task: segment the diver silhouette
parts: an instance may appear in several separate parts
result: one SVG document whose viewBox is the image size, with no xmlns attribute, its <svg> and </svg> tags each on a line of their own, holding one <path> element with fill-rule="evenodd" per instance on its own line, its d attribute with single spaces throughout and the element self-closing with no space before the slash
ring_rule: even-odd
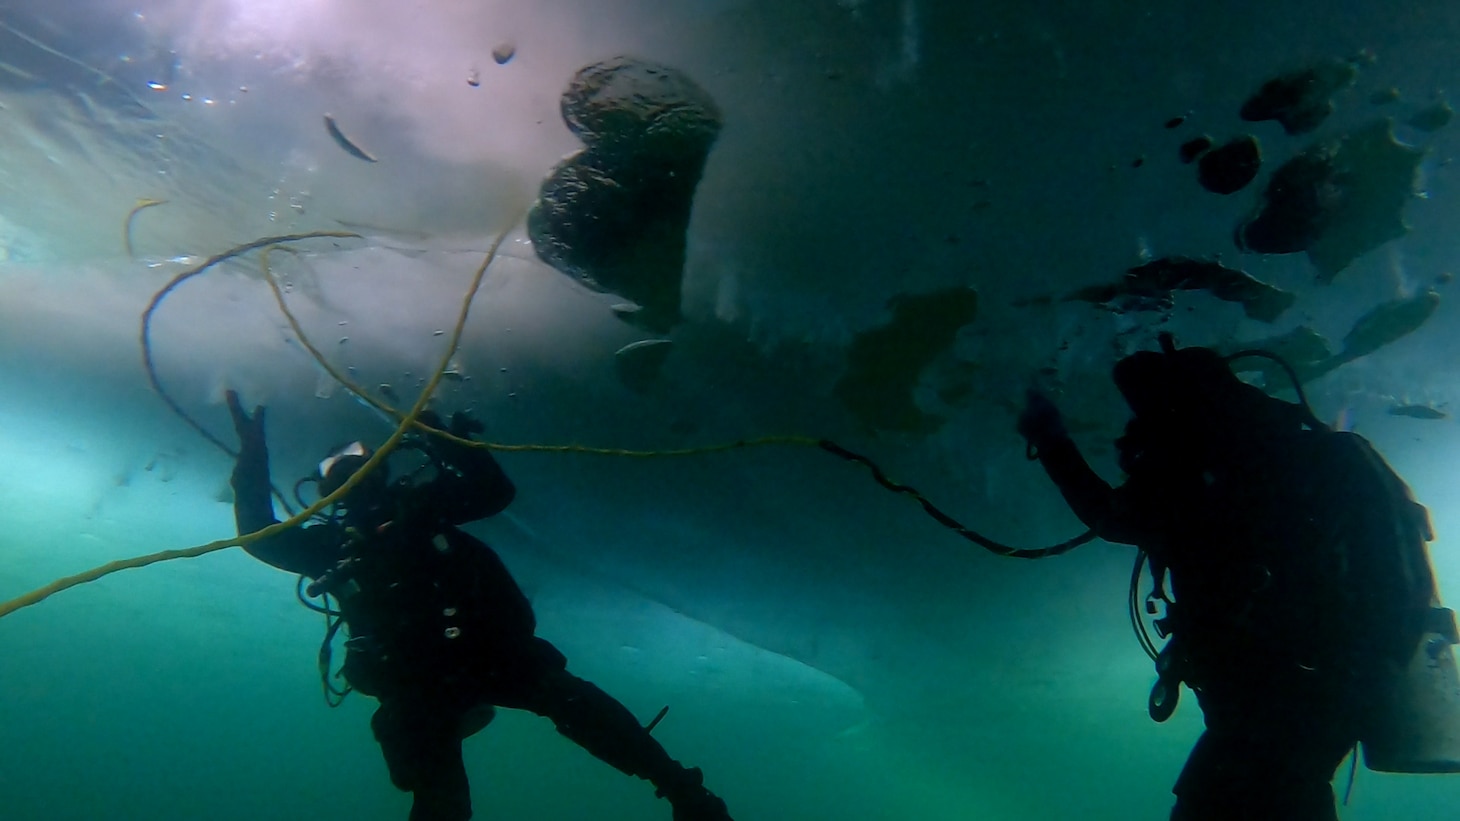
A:
<svg viewBox="0 0 1460 821">
<path fill-rule="evenodd" d="M 1155 625 L 1171 638 L 1157 658 L 1158 679 L 1150 700 L 1151 716 L 1160 722 L 1172 714 L 1182 682 L 1195 692 L 1206 723 L 1174 787 L 1173 821 L 1326 821 L 1337 818 L 1331 782 L 1339 763 L 1380 721 L 1385 685 L 1416 653 L 1435 589 L 1425 545 L 1431 537 L 1426 511 L 1368 442 L 1356 434 L 1329 430 L 1305 406 L 1276 399 L 1234 375 L 1226 358 L 1205 347 L 1176 348 L 1168 334 L 1161 335 L 1162 351 L 1137 352 L 1114 365 L 1113 380 L 1134 414 L 1116 448 L 1125 483 L 1113 489 L 1089 466 L 1066 431 L 1060 412 L 1047 397 L 1032 390 L 1016 427 L 1076 515 L 1104 540 L 1139 546 L 1151 563 L 1156 598 L 1165 600 L 1165 615 Z M 1168 573 L 1173 597 L 1164 593 Z"/>
<path fill-rule="evenodd" d="M 387 479 L 384 466 L 363 477 L 324 523 L 291 529 L 245 547 L 252 556 L 273 566 L 309 578 L 311 595 L 330 594 L 336 599 L 349 636 L 343 674 L 351 687 L 380 701 L 371 723 L 395 787 L 414 793 L 410 821 L 461 821 L 472 816 L 468 779 L 460 743 L 490 723 L 496 706 L 523 709 L 551 719 L 560 733 L 620 771 L 650 781 L 671 804 L 675 821 L 730 821 L 725 803 L 703 786 L 700 770 L 680 766 L 624 706 L 594 685 L 567 672 L 565 655 L 535 633 L 535 616 L 528 601 L 494 550 L 457 526 L 501 512 L 514 499 L 515 487 L 490 452 L 429 436 L 414 442 L 434 464 L 434 477 L 420 483 Z M 242 535 L 275 523 L 262 405 L 247 414 L 232 390 L 226 398 L 241 445 L 232 478 L 237 528 Z M 357 442 L 326 457 L 316 477 L 321 497 L 341 487 L 368 459 L 370 450 Z M 463 413 L 455 413 L 448 428 L 429 410 L 419 421 L 466 439 L 483 428 Z"/>
</svg>

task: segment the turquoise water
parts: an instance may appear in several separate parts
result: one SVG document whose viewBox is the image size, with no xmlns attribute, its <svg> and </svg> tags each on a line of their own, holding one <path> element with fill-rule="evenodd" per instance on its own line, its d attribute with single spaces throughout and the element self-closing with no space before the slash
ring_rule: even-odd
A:
<svg viewBox="0 0 1460 821">
<path fill-rule="evenodd" d="M 1376 116 L 1410 117 L 1454 88 L 1460 15 L 1448 3 L 968 4 L 910 0 L 501 2 L 470 5 L 146 3 L 67 2 L 2 4 L 0 102 L 0 601 L 107 562 L 232 537 L 228 458 L 182 423 L 149 388 L 138 339 L 142 310 L 171 277 L 213 254 L 261 236 L 353 226 L 364 239 L 306 243 L 272 260 L 310 338 L 369 390 L 388 383 L 403 400 L 439 360 L 460 299 L 493 234 L 517 223 L 547 169 L 578 145 L 558 117 L 558 95 L 575 69 L 627 52 L 679 67 L 712 93 L 726 120 L 696 196 L 683 285 L 684 316 L 659 379 L 645 392 L 618 381 L 613 353 L 648 336 L 616 318 L 613 296 L 593 293 L 539 262 L 518 228 L 478 294 L 439 409 L 472 409 L 494 441 L 666 450 L 778 435 L 829 437 L 870 457 L 968 524 L 1021 547 L 1052 543 L 1080 530 L 1013 432 L 1015 402 L 1038 369 L 1053 369 L 1073 432 L 1106 477 L 1118 478 L 1108 446 L 1124 420 L 1107 368 L 1165 327 L 1190 344 L 1236 345 L 1308 325 L 1335 344 L 1373 306 L 1435 286 L 1441 307 L 1418 331 L 1309 385 L 1319 416 L 1345 419 L 1380 448 L 1433 513 L 1442 594 L 1454 602 L 1455 421 L 1390 415 L 1401 404 L 1455 411 L 1457 323 L 1444 277 L 1456 260 L 1450 130 L 1395 132 L 1425 152 L 1402 238 L 1367 252 L 1325 286 L 1304 256 L 1239 253 L 1230 238 L 1264 183 L 1224 198 L 1201 190 L 1175 150 L 1195 134 L 1257 133 L 1271 165 Z M 1124 613 L 1132 550 L 1096 542 L 1062 558 L 1022 563 L 978 552 L 852 466 L 811 447 L 779 445 L 652 460 L 571 453 L 502 453 L 520 494 L 506 514 L 471 527 L 502 554 L 571 666 L 646 719 L 670 705 L 655 735 L 745 819 L 1158 819 L 1200 724 L 1190 693 L 1169 724 L 1152 724 L 1144 707 L 1153 674 Z M 0 619 L 0 817 L 19 819 L 404 819 L 410 798 L 392 789 L 368 727 L 371 699 L 326 707 L 314 661 L 325 626 L 294 599 L 294 579 L 233 550 L 109 575 Z M 231 444 L 222 391 L 267 405 L 276 484 L 287 488 L 334 443 L 390 432 L 303 354 L 250 256 L 188 281 L 159 308 L 152 332 L 159 377 L 184 410 Z M 478 819 L 669 818 L 651 787 L 590 758 L 537 717 L 507 710 L 465 747 Z M 854 338 L 888 322 L 893 297 L 957 287 L 979 292 L 978 317 L 917 375 L 908 402 L 942 422 L 918 433 L 878 430 L 835 397 Z M 1151 255 L 1214 256 L 1297 295 L 1296 307 L 1270 325 L 1203 294 L 1180 294 L 1168 319 L 1039 300 L 1112 279 Z M 1237 119 L 1242 99 L 1276 73 L 1372 49 L 1375 53 L 1311 138 Z M 1361 768 L 1346 819 L 1450 819 L 1460 804 L 1460 778 L 1371 774 Z M 327 112 L 379 162 L 341 152 L 320 123 Z M 125 253 L 125 216 L 142 198 L 168 200 L 136 213 Z M 507 41 L 516 56 L 499 66 L 490 52 Z M 1392 85 L 1399 101 L 1370 102 Z"/>
</svg>

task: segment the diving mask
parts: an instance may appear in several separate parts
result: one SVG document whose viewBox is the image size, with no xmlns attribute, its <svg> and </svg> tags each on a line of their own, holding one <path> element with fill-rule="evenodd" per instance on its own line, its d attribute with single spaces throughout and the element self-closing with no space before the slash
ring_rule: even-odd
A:
<svg viewBox="0 0 1460 821">
<path fill-rule="evenodd" d="M 350 457 L 369 458 L 370 452 L 361 441 L 355 441 L 337 450 L 319 462 L 318 467 L 318 476 L 322 479 L 327 478 L 331 471 L 335 467 L 343 460 Z"/>
</svg>

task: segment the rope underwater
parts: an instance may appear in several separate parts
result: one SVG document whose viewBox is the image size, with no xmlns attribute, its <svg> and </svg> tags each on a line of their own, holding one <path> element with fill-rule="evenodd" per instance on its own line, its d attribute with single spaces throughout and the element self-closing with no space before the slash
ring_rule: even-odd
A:
<svg viewBox="0 0 1460 821">
<path fill-rule="evenodd" d="M 240 245 L 218 254 L 177 275 L 155 294 L 142 314 L 140 338 L 144 362 L 150 385 L 168 407 L 206 440 L 230 456 L 236 458 L 237 452 L 191 417 L 163 388 L 155 366 L 150 338 L 152 318 L 159 306 L 171 292 L 184 282 L 223 262 L 259 248 L 318 238 L 360 238 L 359 234 L 342 231 L 318 231 L 313 232 L 265 237 Z"/>
<path fill-rule="evenodd" d="M 818 446 L 822 440 L 807 436 L 791 435 L 768 436 L 717 444 L 677 449 L 641 450 L 595 447 L 583 445 L 512 444 L 480 441 L 460 437 L 416 421 L 415 430 L 467 447 L 509 452 L 574 453 L 626 457 L 675 457 L 722 452 L 741 448 L 771 445 L 795 445 Z M 288 306 L 283 292 L 269 264 L 269 254 L 277 246 L 268 246 L 261 255 L 262 274 L 272 291 L 278 307 L 303 347 L 325 372 L 360 401 L 379 412 L 398 421 L 403 418 L 402 412 L 377 398 L 330 363 L 323 353 L 310 341 L 301 324 Z"/>
<path fill-rule="evenodd" d="M 223 262 L 262 247 L 267 248 L 291 242 L 320 238 L 361 238 L 357 233 L 339 231 L 318 231 L 261 238 L 226 250 L 177 275 L 155 294 L 143 313 L 139 340 L 143 354 L 144 365 L 151 387 L 172 412 L 205 439 L 230 457 L 237 458 L 237 452 L 191 417 L 163 387 L 157 372 L 151 346 L 151 323 L 156 311 L 169 294 L 184 282 Z M 272 494 L 289 514 L 294 510 L 285 495 L 271 483 Z M 137 211 L 146 206 L 140 204 L 128 214 L 128 224 Z"/>
<path fill-rule="evenodd" d="M 507 233 L 503 231 L 493 244 L 479 267 L 465 296 L 445 354 L 414 404 L 391 435 L 341 487 L 286 520 L 251 533 L 183 549 L 168 550 L 133 558 L 119 560 L 55 581 L 36 590 L 0 604 L 0 619 L 24 607 L 33 606 L 59 592 L 100 579 L 118 572 L 181 558 L 194 558 L 231 547 L 247 545 L 302 524 L 352 490 L 383 462 L 402 441 L 426 406 L 456 353 L 471 306 L 483 278 Z M 318 234 L 267 238 L 250 243 L 219 255 L 174 280 L 165 291 L 214 264 L 252 249 L 295 239 L 339 235 L 345 232 L 322 232 Z M 160 293 L 149 307 L 149 314 L 160 300 Z"/>
<path fill-rule="evenodd" d="M 270 251 L 287 243 L 319 238 L 360 238 L 355 232 L 324 231 L 266 237 L 231 248 L 178 275 L 154 295 L 143 314 L 140 338 L 150 385 L 172 411 L 205 439 L 233 458 L 238 453 L 192 418 L 162 387 L 152 354 L 150 334 L 152 316 L 166 296 L 183 282 L 227 260 L 261 248 L 261 268 L 279 307 L 303 346 L 334 379 L 368 405 L 399 421 L 392 434 L 343 486 L 285 520 L 255 532 L 182 549 L 169 550 L 113 562 L 63 578 L 0 605 L 0 618 L 42 601 L 59 592 L 104 578 L 117 572 L 181 558 L 192 558 L 236 546 L 245 546 L 300 525 L 348 493 L 386 459 L 412 429 L 471 447 L 508 452 L 574 453 L 624 457 L 677 457 L 724 452 L 742 448 L 776 445 L 812 446 L 869 469 L 875 482 L 890 491 L 915 498 L 928 516 L 961 537 L 1001 557 L 1035 559 L 1061 555 L 1096 538 L 1093 530 L 1051 546 L 1032 549 L 1015 548 L 992 540 L 958 522 L 911 486 L 892 481 L 872 460 L 827 439 L 798 435 L 768 436 L 689 448 L 651 450 L 593 447 L 580 445 L 510 444 L 469 440 L 420 423 L 417 419 L 442 379 L 458 349 L 470 308 L 484 277 L 511 228 L 496 237 L 474 275 L 441 362 L 409 411 L 403 412 L 381 402 L 332 366 L 310 341 L 290 309 L 268 263 Z M 274 487 L 274 495 L 283 501 L 283 495 Z"/>
<path fill-rule="evenodd" d="M 913 487 L 893 481 L 870 458 L 852 451 L 830 440 L 800 435 L 767 436 L 710 445 L 676 449 L 644 450 L 593 447 L 581 445 L 509 444 L 471 440 L 416 422 L 414 426 L 418 431 L 468 447 L 508 452 L 574 453 L 623 457 L 678 457 L 716 453 L 744 448 L 776 445 L 817 447 L 842 459 L 867 467 L 876 482 L 888 490 L 914 498 L 931 518 L 967 540 L 1003 558 L 1039 559 L 1063 554 L 1094 539 L 1093 529 L 1056 545 L 1032 549 L 1015 548 L 990 539 L 962 524 L 939 508 Z M 330 363 L 324 355 L 308 338 L 303 328 L 288 306 L 283 292 L 269 265 L 270 245 L 261 256 L 262 275 L 272 290 L 277 305 L 303 346 L 326 372 L 359 400 L 386 416 L 399 420 L 402 416 L 401 412 L 376 398 Z"/>
</svg>

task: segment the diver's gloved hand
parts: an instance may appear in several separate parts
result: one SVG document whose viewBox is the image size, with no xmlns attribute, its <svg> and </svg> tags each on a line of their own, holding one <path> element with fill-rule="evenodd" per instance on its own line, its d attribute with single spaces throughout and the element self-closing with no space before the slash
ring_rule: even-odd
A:
<svg viewBox="0 0 1460 821">
<path fill-rule="evenodd" d="M 660 786 L 656 793 L 670 802 L 674 821 L 733 821 L 723 800 L 703 786 L 703 777 L 699 768 L 686 768 L 671 783 Z"/>
<path fill-rule="evenodd" d="M 470 438 L 470 434 L 483 432 L 485 428 L 483 424 L 464 411 L 453 412 L 449 425 L 445 423 L 436 411 L 427 409 L 417 415 L 417 421 L 426 426 L 449 433 L 460 438 Z"/>
<path fill-rule="evenodd" d="M 259 405 L 255 406 L 252 415 L 244 411 L 236 391 L 227 390 L 225 397 L 242 450 L 265 447 L 264 427 L 266 407 Z"/>
<path fill-rule="evenodd" d="M 243 409 L 237 393 L 229 389 L 224 395 L 240 444 L 235 468 L 232 477 L 232 482 L 235 492 L 242 492 L 244 488 L 261 484 L 266 487 L 269 480 L 268 454 L 265 436 L 265 406 L 256 405 L 251 415 Z"/>
<path fill-rule="evenodd" d="M 723 800 L 706 790 L 702 795 L 687 800 L 683 800 L 672 806 L 672 816 L 675 821 L 733 821 Z"/>
<path fill-rule="evenodd" d="M 1069 438 L 1061 413 L 1052 401 L 1041 392 L 1031 389 L 1026 393 L 1026 404 L 1018 419 L 1017 428 L 1018 433 L 1025 438 L 1030 448 L 1036 451 L 1040 450 L 1053 443 Z"/>
<path fill-rule="evenodd" d="M 453 413 L 450 424 L 449 432 L 461 438 L 470 438 L 472 434 L 485 432 L 485 427 L 483 423 L 464 411 L 458 411 Z"/>
<path fill-rule="evenodd" d="M 438 413 L 430 409 L 424 409 L 416 417 L 417 422 L 423 425 L 439 430 L 446 430 L 446 426 L 441 419 Z"/>
</svg>

